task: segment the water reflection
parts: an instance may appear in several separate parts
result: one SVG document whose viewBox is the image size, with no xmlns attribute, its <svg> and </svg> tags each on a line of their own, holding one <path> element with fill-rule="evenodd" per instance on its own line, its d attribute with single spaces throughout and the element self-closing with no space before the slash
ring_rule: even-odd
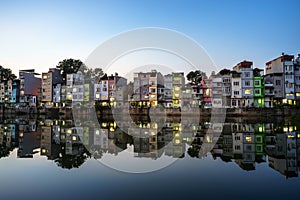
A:
<svg viewBox="0 0 300 200">
<path fill-rule="evenodd" d="M 124 121 L 121 127 L 127 127 L 126 131 L 120 129 L 117 123 L 113 119 L 99 118 L 100 128 L 94 128 L 80 124 L 71 120 L 61 119 L 57 120 L 49 119 L 32 119 L 24 117 L 22 118 L 2 119 L 0 134 L 0 157 L 7 157 L 17 147 L 17 158 L 34 158 L 34 154 L 47 157 L 47 159 L 52 160 L 60 167 L 70 169 L 79 167 L 89 158 L 101 159 L 104 154 L 111 154 L 117 156 L 121 152 L 133 146 L 134 157 L 139 158 L 158 159 L 163 155 L 175 158 L 191 157 L 195 159 L 207 156 L 207 152 L 212 155 L 214 159 L 220 158 L 223 162 L 235 162 L 242 170 L 255 170 L 257 164 L 262 163 L 268 163 L 269 169 L 273 169 L 288 177 L 298 177 L 300 158 L 300 141 L 299 124 L 284 121 L 263 123 L 239 122 L 228 122 L 221 124 L 211 124 L 203 119 L 199 124 L 191 123 L 182 123 L 180 118 L 168 118 L 163 127 L 159 127 L 158 122 L 152 122 L 147 118 L 141 118 L 135 119 L 136 126 L 132 129 L 130 124 Z M 221 136 L 219 131 L 222 130 Z M 223 130 L 219 127 L 223 126 Z"/>
</svg>

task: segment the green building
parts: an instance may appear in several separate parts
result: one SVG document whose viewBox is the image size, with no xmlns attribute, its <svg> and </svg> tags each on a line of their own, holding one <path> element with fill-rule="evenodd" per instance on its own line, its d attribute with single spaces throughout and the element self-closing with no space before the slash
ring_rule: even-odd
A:
<svg viewBox="0 0 300 200">
<path fill-rule="evenodd" d="M 264 107 L 264 90 L 263 77 L 259 75 L 257 76 L 254 75 L 253 82 L 253 88 L 254 106 L 257 107 Z"/>
</svg>

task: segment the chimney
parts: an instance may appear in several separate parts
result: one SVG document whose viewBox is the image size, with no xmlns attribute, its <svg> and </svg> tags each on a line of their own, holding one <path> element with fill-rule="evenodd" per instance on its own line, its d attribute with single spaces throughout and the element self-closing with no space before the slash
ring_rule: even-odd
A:
<svg viewBox="0 0 300 200">
<path fill-rule="evenodd" d="M 285 55 L 283 51 L 281 55 L 284 56 Z"/>
</svg>

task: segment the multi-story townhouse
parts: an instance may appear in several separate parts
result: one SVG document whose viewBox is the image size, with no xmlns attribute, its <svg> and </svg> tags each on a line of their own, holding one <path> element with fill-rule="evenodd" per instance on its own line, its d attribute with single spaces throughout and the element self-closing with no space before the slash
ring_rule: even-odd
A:
<svg viewBox="0 0 300 200">
<path fill-rule="evenodd" d="M 7 108 L 11 108 L 16 106 L 19 101 L 19 91 L 20 81 L 18 80 L 2 80 L 0 83 L 0 101 L 1 105 L 6 107 Z"/>
<path fill-rule="evenodd" d="M 42 102 L 43 102 L 45 107 L 48 108 L 54 107 L 53 106 L 53 92 L 54 86 L 55 88 L 57 84 L 61 84 L 62 82 L 62 77 L 60 73 L 60 70 L 56 68 L 50 68 L 48 72 L 44 73 L 42 73 Z"/>
<path fill-rule="evenodd" d="M 261 71 L 263 71 L 263 70 L 256 68 L 255 68 L 253 72 L 253 88 L 254 106 L 259 107 L 264 107 L 264 88 L 264 80 L 262 75 L 261 77 Z"/>
<path fill-rule="evenodd" d="M 118 75 L 118 73 L 114 73 L 116 74 L 109 76 L 107 81 L 108 85 L 108 98 L 110 106 L 123 106 L 127 100 L 126 90 L 127 88 L 127 79 Z"/>
<path fill-rule="evenodd" d="M 156 106 L 158 103 L 158 101 L 163 101 L 162 97 L 163 93 L 161 89 L 164 87 L 164 79 L 163 75 L 155 70 L 150 71 L 152 72 L 150 72 L 142 73 L 144 72 L 134 73 L 133 96 L 133 101 L 137 102 L 137 103 L 139 107 L 144 106 Z M 174 80 L 174 75 L 173 78 L 172 80 Z"/>
<path fill-rule="evenodd" d="M 222 96 L 223 94 L 222 101 L 222 106 L 225 107 L 231 107 L 231 94 L 232 94 L 231 90 L 232 84 L 231 85 L 232 78 L 231 74 L 225 74 L 223 75 L 222 76 Z"/>
<path fill-rule="evenodd" d="M 268 108 L 272 108 L 273 107 L 274 91 L 274 87 L 272 79 L 269 77 L 264 76 L 264 102 L 264 106 Z"/>
<path fill-rule="evenodd" d="M 167 108 L 169 108 L 173 106 L 172 99 L 172 89 L 173 87 L 172 82 L 173 84 L 172 78 L 172 74 L 168 74 L 164 76 L 164 106 Z"/>
<path fill-rule="evenodd" d="M 266 63 L 266 78 L 269 78 L 273 84 L 274 88 L 274 103 L 277 104 L 286 103 L 290 104 L 294 104 L 295 102 L 295 96 L 294 71 L 294 67 L 293 62 L 294 56 L 292 55 L 287 55 L 283 53 L 282 54 L 282 55 Z"/>
<path fill-rule="evenodd" d="M 248 106 L 252 106 L 253 104 L 253 70 L 252 68 L 253 62 L 249 61 L 243 61 L 239 63 L 234 67 L 233 66 L 233 70 L 241 73 L 242 89 L 242 105 L 240 105 L 244 107 Z"/>
<path fill-rule="evenodd" d="M 205 78 L 201 81 L 201 85 L 203 93 L 202 100 L 202 105 L 205 107 L 211 107 L 212 103 L 212 81 L 211 77 L 209 78 Z"/>
<path fill-rule="evenodd" d="M 173 72 L 172 75 L 172 96 L 173 108 L 177 108 L 181 107 L 181 105 L 182 89 L 184 88 L 185 82 L 184 73 L 182 72 Z"/>
<path fill-rule="evenodd" d="M 192 91 L 192 107 L 198 107 L 202 104 L 203 96 L 203 90 L 201 86 L 201 83 L 196 85 L 191 85 Z"/>
<path fill-rule="evenodd" d="M 37 73 L 36 74 L 34 69 L 30 69 L 28 70 L 20 70 L 19 72 L 20 86 L 19 105 L 22 107 L 28 106 L 28 105 L 32 107 L 32 106 L 36 106 L 41 100 L 41 91 L 42 85 L 41 78 L 36 77 L 37 75 L 41 75 Z"/>
<path fill-rule="evenodd" d="M 222 107 L 223 103 L 223 90 L 222 86 L 223 84 L 221 75 L 212 75 L 212 107 L 214 108 L 218 108 Z"/>
<path fill-rule="evenodd" d="M 297 101 L 299 105 L 300 97 L 300 54 L 298 54 L 294 61 L 294 74 L 295 90 L 295 98 Z"/>
<path fill-rule="evenodd" d="M 240 107 L 242 104 L 242 84 L 241 73 L 236 71 L 232 71 L 231 74 L 232 78 L 231 85 L 232 89 L 231 90 L 231 106 L 234 107 Z"/>
</svg>

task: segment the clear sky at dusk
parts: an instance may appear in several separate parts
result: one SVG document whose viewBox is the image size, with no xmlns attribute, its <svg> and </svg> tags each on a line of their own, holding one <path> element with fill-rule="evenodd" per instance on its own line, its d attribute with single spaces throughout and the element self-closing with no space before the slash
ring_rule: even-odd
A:
<svg viewBox="0 0 300 200">
<path fill-rule="evenodd" d="M 175 30 L 183 33 L 194 39 L 204 47 L 219 68 L 230 67 L 243 60 L 252 60 L 255 67 L 263 68 L 266 62 L 278 56 L 283 52 L 290 54 L 300 53 L 300 26 L 299 22 L 300 16 L 300 1 L 294 0 L 281 1 L 277 0 L 261 1 L 257 0 L 247 1 L 218 1 L 214 0 L 198 1 L 176 1 L 172 0 L 148 1 L 114 1 L 110 0 L 102 1 L 15 1 L 5 0 L 0 2 L 0 66 L 12 68 L 15 74 L 20 69 L 35 68 L 38 72 L 47 71 L 49 67 L 55 67 L 60 60 L 67 58 L 74 58 L 83 60 L 102 42 L 114 35 L 130 29 L 144 27 L 161 27 Z"/>
</svg>

